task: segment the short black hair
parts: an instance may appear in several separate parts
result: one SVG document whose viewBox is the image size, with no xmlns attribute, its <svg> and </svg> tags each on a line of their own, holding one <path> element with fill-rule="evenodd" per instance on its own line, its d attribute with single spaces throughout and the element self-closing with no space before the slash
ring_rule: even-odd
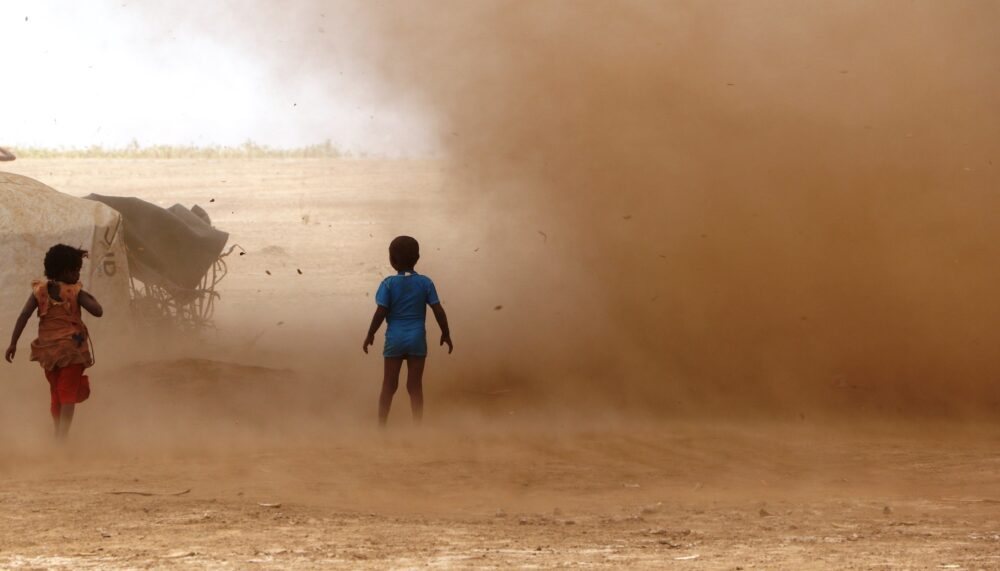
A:
<svg viewBox="0 0 1000 571">
<path fill-rule="evenodd" d="M 44 267 L 46 276 L 50 279 L 58 279 L 65 271 L 81 270 L 83 261 L 88 252 L 85 250 L 73 247 L 63 244 L 57 244 L 49 249 L 46 254 L 44 260 Z"/>
<path fill-rule="evenodd" d="M 419 250 L 419 245 L 416 239 L 409 236 L 397 236 L 390 244 L 389 248 L 390 262 L 394 267 L 397 266 L 402 269 L 412 269 L 416 264 L 420 257 Z"/>
</svg>

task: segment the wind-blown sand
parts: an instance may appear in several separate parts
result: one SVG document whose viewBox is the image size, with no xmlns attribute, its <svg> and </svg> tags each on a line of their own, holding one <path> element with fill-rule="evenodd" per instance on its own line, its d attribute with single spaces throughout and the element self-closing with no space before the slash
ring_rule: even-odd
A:
<svg viewBox="0 0 1000 571">
<path fill-rule="evenodd" d="M 566 567 L 686 569 L 933 568 L 986 569 L 1000 567 L 1000 462 L 995 454 L 1000 432 L 985 423 L 936 422 L 844 412 L 835 416 L 783 410 L 771 414 L 711 415 L 682 408 L 668 414 L 572 394 L 570 380 L 548 369 L 529 379 L 505 362 L 545 363 L 530 347 L 507 346 L 507 332 L 543 324 L 493 283 L 510 261 L 496 256 L 475 200 L 464 204 L 439 163 L 378 161 L 143 161 L 19 160 L 8 167 L 71 194 L 130 194 L 161 203 L 201 204 L 248 254 L 230 258 L 217 315 L 218 330 L 197 339 L 175 339 L 141 331 L 139 341 L 98 337 L 93 398 L 80 406 L 68 448 L 50 443 L 46 385 L 36 364 L 25 362 L 29 328 L 15 366 L 5 366 L 0 387 L 0 518 L 0 568 L 445 568 Z M 420 238 L 424 254 L 418 269 L 435 278 L 454 327 L 455 355 L 432 349 L 427 371 L 427 422 L 417 431 L 409 423 L 405 389 L 398 394 L 386 434 L 373 428 L 381 359 L 360 352 L 376 286 L 388 267 L 385 250 L 391 237 L 406 232 Z M 519 247 L 530 256 L 542 255 L 549 240 L 527 227 Z M 834 387 L 844 401 L 864 396 Z"/>
</svg>

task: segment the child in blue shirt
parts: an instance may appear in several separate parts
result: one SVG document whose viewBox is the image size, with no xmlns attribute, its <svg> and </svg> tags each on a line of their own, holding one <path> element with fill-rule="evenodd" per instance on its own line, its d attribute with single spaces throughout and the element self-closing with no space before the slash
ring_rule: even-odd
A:
<svg viewBox="0 0 1000 571">
<path fill-rule="evenodd" d="M 449 355 L 453 349 L 447 318 L 433 283 L 430 279 L 415 272 L 414 268 L 419 258 L 419 244 L 413 237 L 399 236 L 392 241 L 389 247 L 390 264 L 397 271 L 397 275 L 384 278 L 375 295 L 377 306 L 362 350 L 368 354 L 368 347 L 374 343 L 374 336 L 384 320 L 388 321 L 383 354 L 384 358 L 384 377 L 379 402 L 379 425 L 385 426 L 393 397 L 398 387 L 399 376 L 403 361 L 407 362 L 407 390 L 410 396 L 413 419 L 418 423 L 422 420 L 423 410 L 422 378 L 427 350 L 425 324 L 426 308 L 429 304 L 442 332 L 440 346 L 447 344 Z"/>
</svg>

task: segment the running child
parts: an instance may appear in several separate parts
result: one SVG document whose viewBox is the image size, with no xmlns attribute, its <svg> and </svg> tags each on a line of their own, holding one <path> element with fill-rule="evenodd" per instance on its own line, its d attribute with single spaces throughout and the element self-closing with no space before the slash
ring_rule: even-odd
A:
<svg viewBox="0 0 1000 571">
<path fill-rule="evenodd" d="M 375 297 L 377 307 L 362 349 L 368 354 L 368 347 L 374 343 L 374 336 L 384 320 L 388 321 L 383 354 L 384 358 L 384 376 L 379 402 L 379 425 L 385 426 L 393 397 L 398 387 L 399 377 L 403 362 L 407 362 L 407 390 L 409 394 L 414 422 L 418 423 L 422 420 L 423 408 L 422 379 L 427 351 L 425 324 L 426 306 L 429 304 L 441 330 L 440 346 L 447 344 L 449 355 L 453 349 L 447 318 L 431 278 L 416 273 L 414 268 L 420 256 L 418 242 L 410 236 L 399 236 L 392 241 L 389 247 L 390 264 L 397 271 L 397 275 L 388 277 L 380 284 Z"/>
<path fill-rule="evenodd" d="M 44 268 L 47 279 L 32 282 L 32 292 L 15 324 L 10 345 L 5 354 L 6 362 L 12 362 L 16 352 L 17 343 L 31 315 L 36 309 L 39 318 L 38 337 L 31 345 L 31 360 L 40 362 L 50 386 L 52 416 L 57 439 L 65 439 L 72 423 L 76 403 L 85 401 L 90 395 L 89 380 L 83 370 L 93 364 L 88 331 L 82 320 L 81 306 L 95 317 L 102 317 L 103 309 L 94 297 L 82 289 L 79 281 L 83 260 L 87 255 L 87 251 L 59 244 L 49 249 L 44 258 Z"/>
</svg>

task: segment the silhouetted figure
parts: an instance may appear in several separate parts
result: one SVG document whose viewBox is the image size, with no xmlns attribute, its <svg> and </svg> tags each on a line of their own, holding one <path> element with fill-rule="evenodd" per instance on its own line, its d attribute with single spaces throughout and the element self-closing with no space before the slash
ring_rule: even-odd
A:
<svg viewBox="0 0 1000 571">
<path fill-rule="evenodd" d="M 449 355 L 453 349 L 447 318 L 431 279 L 415 272 L 414 268 L 420 256 L 418 242 L 410 236 L 399 236 L 392 241 L 389 248 L 390 263 L 398 275 L 387 277 L 380 285 L 374 298 L 378 305 L 362 348 L 368 354 L 368 347 L 374 343 L 374 336 L 384 320 L 388 320 L 383 354 L 384 358 L 384 375 L 379 404 L 379 425 L 385 426 L 393 397 L 398 387 L 399 377 L 403 361 L 407 362 L 407 390 L 410 395 L 413 418 L 416 423 L 421 422 L 423 411 L 422 379 L 427 351 L 425 324 L 426 306 L 430 305 L 441 330 L 440 346 L 447 344 Z"/>
<path fill-rule="evenodd" d="M 47 280 L 38 280 L 32 283 L 32 292 L 15 324 L 10 344 L 5 354 L 6 362 L 12 362 L 15 356 L 17 343 L 32 313 L 37 310 L 39 320 L 38 337 L 31 345 L 31 360 L 40 362 L 50 386 L 51 404 L 50 409 L 57 439 L 65 439 L 73 419 L 75 404 L 85 401 L 90 395 L 89 381 L 83 370 L 93 364 L 88 331 L 82 320 L 81 307 L 96 317 L 103 316 L 103 308 L 92 295 L 83 290 L 79 280 L 83 261 L 87 251 L 58 243 L 45 254 L 44 265 Z"/>
</svg>

